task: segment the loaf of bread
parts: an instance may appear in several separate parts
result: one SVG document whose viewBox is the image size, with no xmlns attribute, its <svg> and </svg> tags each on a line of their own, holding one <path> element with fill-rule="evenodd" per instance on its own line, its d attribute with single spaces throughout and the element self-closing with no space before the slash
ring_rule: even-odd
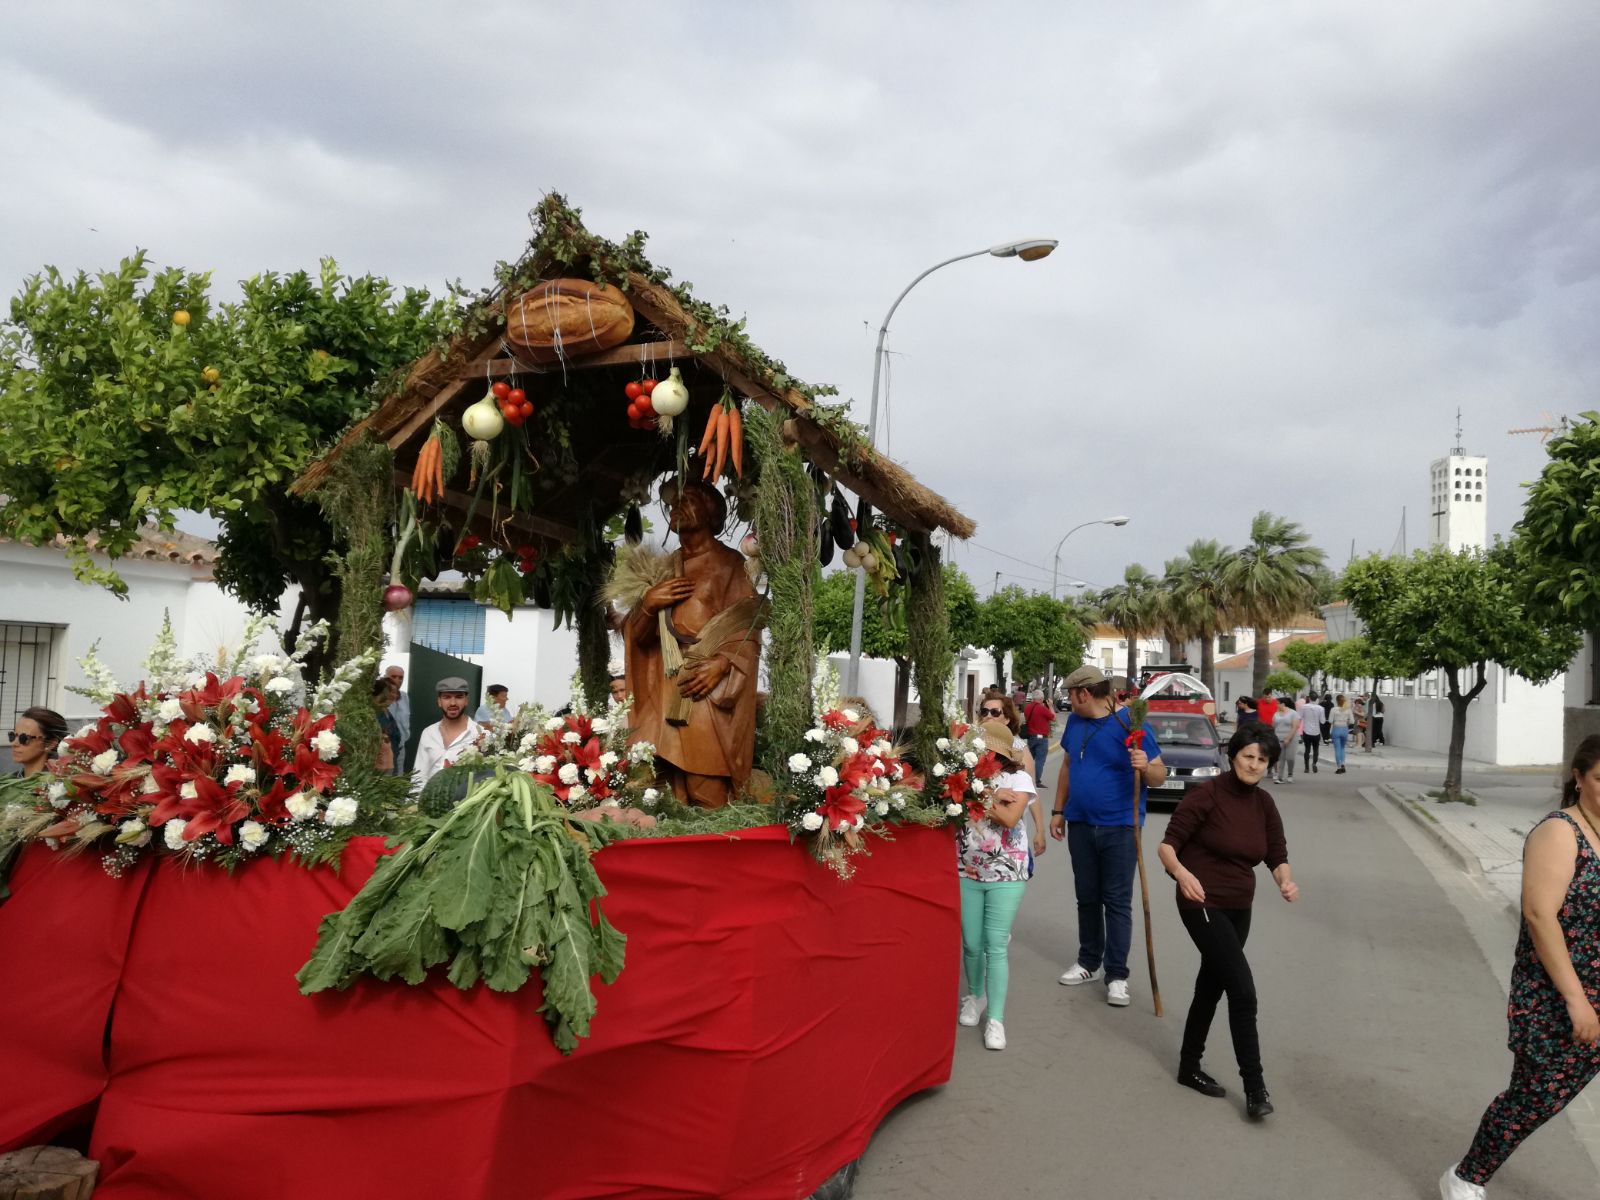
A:
<svg viewBox="0 0 1600 1200">
<path fill-rule="evenodd" d="M 634 329 L 634 310 L 626 297 L 618 288 L 569 277 L 542 282 L 508 303 L 506 318 L 506 339 L 525 350 L 527 357 L 537 362 L 554 362 L 561 358 L 578 358 L 617 346 L 627 340 Z"/>
</svg>

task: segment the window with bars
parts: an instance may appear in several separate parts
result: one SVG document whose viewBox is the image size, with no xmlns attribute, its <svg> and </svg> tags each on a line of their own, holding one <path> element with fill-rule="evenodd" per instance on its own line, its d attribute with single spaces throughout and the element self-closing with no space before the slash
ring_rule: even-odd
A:
<svg viewBox="0 0 1600 1200">
<path fill-rule="evenodd" d="M 51 707 L 55 705 L 61 652 L 65 631 L 65 626 L 0 622 L 0 719 L 6 730 L 14 729 L 14 722 L 23 711 L 37 705 Z"/>
<path fill-rule="evenodd" d="M 486 612 L 484 607 L 467 598 L 422 597 L 415 600 L 411 640 L 439 652 L 454 655 L 478 655 L 484 653 Z"/>
</svg>

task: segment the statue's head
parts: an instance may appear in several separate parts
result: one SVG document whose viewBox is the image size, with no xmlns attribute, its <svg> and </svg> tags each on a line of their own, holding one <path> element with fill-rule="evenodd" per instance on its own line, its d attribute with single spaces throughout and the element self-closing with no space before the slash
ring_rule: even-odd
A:
<svg viewBox="0 0 1600 1200">
<path fill-rule="evenodd" d="M 688 530 L 705 530 L 713 536 L 720 535 L 727 519 L 727 504 L 721 493 L 703 482 L 689 481 L 681 487 L 673 504 L 668 528 L 681 534 Z"/>
</svg>

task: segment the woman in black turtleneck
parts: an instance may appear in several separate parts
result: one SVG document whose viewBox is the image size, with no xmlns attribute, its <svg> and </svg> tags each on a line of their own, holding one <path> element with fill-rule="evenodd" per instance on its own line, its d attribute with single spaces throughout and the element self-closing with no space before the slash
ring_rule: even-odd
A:
<svg viewBox="0 0 1600 1200">
<path fill-rule="evenodd" d="M 1158 853 L 1164 867 L 1177 883 L 1179 915 L 1200 953 L 1201 963 L 1183 1035 L 1177 1081 L 1208 1096 L 1223 1097 L 1225 1089 L 1200 1068 L 1206 1039 L 1220 997 L 1228 996 L 1229 1023 L 1250 1117 L 1258 1119 L 1274 1111 L 1264 1081 L 1257 1028 L 1257 1000 L 1251 970 L 1243 951 L 1250 925 L 1256 866 L 1265 861 L 1285 901 L 1295 902 L 1299 893 L 1291 875 L 1282 823 L 1271 796 L 1258 786 L 1280 754 L 1279 743 L 1271 728 L 1257 723 L 1238 728 L 1227 745 L 1230 770 L 1188 792 L 1172 818 Z"/>
</svg>

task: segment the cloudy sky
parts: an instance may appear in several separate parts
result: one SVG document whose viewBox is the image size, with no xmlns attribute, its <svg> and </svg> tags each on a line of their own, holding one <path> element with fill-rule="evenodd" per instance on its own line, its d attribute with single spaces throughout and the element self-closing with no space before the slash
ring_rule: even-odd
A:
<svg viewBox="0 0 1600 1200">
<path fill-rule="evenodd" d="M 977 538 L 956 554 L 975 582 L 1048 587 L 1053 545 L 1071 525 L 1120 511 L 1130 525 L 1079 531 L 1062 554 L 1062 576 L 1109 584 L 1131 560 L 1155 569 L 1197 536 L 1237 543 L 1262 506 L 1302 522 L 1334 560 L 1395 546 L 1406 507 L 1412 547 L 1426 538 L 1427 462 L 1450 447 L 1459 405 L 1468 450 L 1490 456 L 1490 531 L 1506 532 L 1544 458 L 1538 439 L 1505 431 L 1600 406 L 1600 7 L 1587 0 L 1297 0 L 1051 4 L 478 3 L 13 0 L 0 15 L 0 277 L 9 293 L 42 264 L 97 269 L 142 246 L 157 262 L 211 270 L 221 285 L 264 269 L 310 268 L 323 256 L 409 284 L 486 283 L 495 260 L 516 256 L 528 233 L 526 211 L 544 190 L 562 191 L 607 236 L 648 229 L 652 258 L 748 319 L 754 339 L 805 379 L 836 384 L 865 421 L 875 329 L 899 289 L 936 260 L 1021 236 L 1055 236 L 1062 247 L 1040 263 L 977 258 L 930 276 L 901 307 L 892 329 L 889 450 L 978 521 Z"/>
</svg>

